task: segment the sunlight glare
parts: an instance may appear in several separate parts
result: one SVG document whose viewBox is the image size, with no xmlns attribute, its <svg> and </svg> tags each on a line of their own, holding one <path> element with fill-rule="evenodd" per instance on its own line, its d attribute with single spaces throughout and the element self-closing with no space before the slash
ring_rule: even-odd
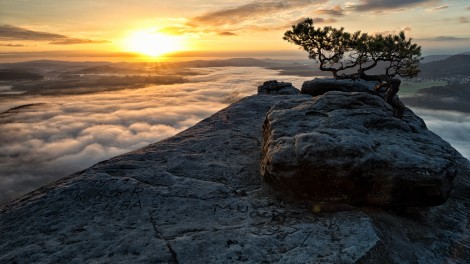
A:
<svg viewBox="0 0 470 264">
<path fill-rule="evenodd" d="M 160 56 L 166 53 L 182 50 L 184 47 L 182 39 L 176 36 L 172 36 L 160 33 L 149 31 L 139 31 L 133 33 L 126 38 L 125 45 L 126 50 L 130 51 L 135 52 L 149 56 L 154 57 Z"/>
</svg>

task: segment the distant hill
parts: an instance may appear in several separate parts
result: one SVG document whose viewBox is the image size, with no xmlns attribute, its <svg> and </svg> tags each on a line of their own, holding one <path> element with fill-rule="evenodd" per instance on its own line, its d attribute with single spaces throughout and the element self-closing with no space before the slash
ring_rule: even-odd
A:
<svg viewBox="0 0 470 264">
<path fill-rule="evenodd" d="M 40 80 L 44 78 L 42 75 L 26 71 L 11 69 L 0 69 L 0 80 L 3 81 L 25 80 Z"/>
<path fill-rule="evenodd" d="M 436 78 L 449 77 L 453 76 L 458 75 L 470 76 L 470 55 L 462 54 L 451 56 L 443 60 L 435 61 L 430 62 L 421 64 L 420 67 L 421 72 L 419 75 L 420 77 L 431 78 Z"/>
<path fill-rule="evenodd" d="M 0 64 L 0 69 L 12 69 L 33 72 L 43 74 L 53 71 L 77 70 L 89 67 L 104 65 L 111 64 L 110 62 L 72 62 L 66 61 L 44 60 L 34 60 L 36 61 L 31 61 L 12 63 L 6 63 Z"/>
<path fill-rule="evenodd" d="M 452 56 L 453 55 L 430 55 L 422 58 L 421 63 L 428 63 L 430 62 L 444 60 Z"/>
</svg>

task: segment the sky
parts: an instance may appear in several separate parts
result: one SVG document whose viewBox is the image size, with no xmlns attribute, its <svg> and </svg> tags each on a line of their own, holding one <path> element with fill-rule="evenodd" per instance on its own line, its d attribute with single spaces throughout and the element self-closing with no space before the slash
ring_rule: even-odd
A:
<svg viewBox="0 0 470 264">
<path fill-rule="evenodd" d="M 0 0 L 0 61 L 7 61 L 19 56 L 24 60 L 35 57 L 51 58 L 65 56 L 82 58 L 105 57 L 132 57 L 134 52 L 159 57 L 170 52 L 176 52 L 185 56 L 208 56 L 212 54 L 243 54 L 249 51 L 271 51 L 294 52 L 286 54 L 298 55 L 297 48 L 282 39 L 283 33 L 297 22 L 307 17 L 313 18 L 316 26 L 344 27 L 348 31 L 389 34 L 403 30 L 419 44 L 423 47 L 423 55 L 442 54 L 453 54 L 470 51 L 470 2 L 466 0 L 357 0 L 353 1 L 319 0 L 265 0 L 261 1 L 245 0 L 144 0 L 140 1 L 128 0 L 111 1 L 95 0 L 14 0 Z"/>
</svg>

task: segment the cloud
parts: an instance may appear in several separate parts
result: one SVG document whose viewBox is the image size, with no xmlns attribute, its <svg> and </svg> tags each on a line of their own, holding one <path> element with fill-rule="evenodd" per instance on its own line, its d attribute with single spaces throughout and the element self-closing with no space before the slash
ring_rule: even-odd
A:
<svg viewBox="0 0 470 264">
<path fill-rule="evenodd" d="M 75 38 L 64 38 L 66 39 L 57 40 L 50 42 L 49 43 L 49 44 L 58 45 L 66 45 L 85 44 L 103 44 L 110 43 L 109 41 L 101 40 L 80 39 Z"/>
<path fill-rule="evenodd" d="M 215 34 L 223 36 L 234 36 L 247 31 L 259 31 L 263 32 L 283 30 L 286 29 L 286 21 L 291 20 L 292 16 L 298 17 L 300 13 L 309 13 L 312 7 L 322 2 L 319 0 L 294 0 L 290 1 L 272 0 L 266 0 L 262 1 L 256 1 L 236 6 L 230 6 L 225 8 L 207 12 L 189 19 L 176 25 L 159 29 L 159 32 L 178 35 L 189 34 L 199 35 L 206 34 Z M 327 19 L 317 18 L 318 23 L 332 23 L 337 21 L 332 18 Z M 338 7 L 333 7 L 332 12 L 339 12 Z"/>
<path fill-rule="evenodd" d="M 412 31 L 412 28 L 408 26 L 405 26 L 399 29 L 389 30 L 388 30 L 377 32 L 372 32 L 372 34 L 384 35 L 384 36 L 388 35 L 392 35 L 397 34 L 401 31 L 408 32 Z"/>
<path fill-rule="evenodd" d="M 459 18 L 459 22 L 462 23 L 470 23 L 470 21 L 467 17 L 461 16 Z"/>
<path fill-rule="evenodd" d="M 277 71 L 251 67 L 247 68 L 228 67 L 226 68 L 198 68 L 199 75 L 185 76 L 190 82 L 182 84 L 151 86 L 140 88 L 130 86 L 126 89 L 111 92 L 76 95 L 60 95 L 43 97 L 38 95 L 7 97 L 0 97 L 0 113 L 17 106 L 40 102 L 45 103 L 23 108 L 13 113 L 0 115 L 0 137 L 2 141 L 0 145 L 0 204 L 76 171 L 84 169 L 102 160 L 140 148 L 171 136 L 189 127 L 242 97 L 256 93 L 256 87 L 269 78 L 292 82 L 298 87 L 309 77 L 279 76 Z"/>
<path fill-rule="evenodd" d="M 314 24 L 330 23 L 334 23 L 338 21 L 334 18 L 328 18 L 326 19 L 318 17 L 314 17 L 316 18 L 312 18 Z M 305 21 L 306 18 L 302 17 L 303 18 L 297 19 L 286 24 L 278 28 L 280 29 L 284 29 Z"/>
<path fill-rule="evenodd" d="M 235 7 L 209 12 L 200 16 L 195 17 L 187 24 L 191 26 L 211 25 L 209 26 L 232 25 L 238 24 L 249 20 L 256 20 L 261 17 L 266 17 L 266 15 L 273 15 L 277 13 L 284 12 L 293 9 L 300 9 L 319 2 L 319 0 L 296 0 L 286 1 L 272 0 L 270 1 L 258 1 Z"/>
<path fill-rule="evenodd" d="M 158 32 L 172 35 L 181 35 L 195 33 L 199 33 L 200 31 L 201 30 L 196 30 L 195 28 L 183 25 L 179 25 L 181 26 L 176 26 L 160 28 L 158 31 Z"/>
<path fill-rule="evenodd" d="M 218 35 L 223 36 L 236 36 L 238 35 L 232 32 L 224 31 L 226 32 L 219 32 Z"/>
<path fill-rule="evenodd" d="M 446 9 L 449 7 L 446 5 L 441 5 L 443 6 L 439 6 L 426 9 L 425 12 L 430 13 L 431 13 L 441 10 Z"/>
<path fill-rule="evenodd" d="M 327 19 L 316 17 L 318 18 L 313 18 L 313 22 L 316 23 L 333 23 L 337 22 L 337 20 L 333 18 L 327 18 Z"/>
<path fill-rule="evenodd" d="M 24 47 L 28 45 L 18 44 L 13 44 L 9 43 L 5 44 L 1 43 L 0 46 L 9 47 Z"/>
<path fill-rule="evenodd" d="M 470 39 L 470 38 L 457 37 L 451 36 L 436 36 L 438 37 L 428 38 L 424 38 L 419 40 L 436 41 L 465 41 Z"/>
<path fill-rule="evenodd" d="M 406 31 L 404 32 L 411 31 L 412 31 L 412 28 L 408 26 L 406 26 L 402 28 L 401 31 Z"/>
<path fill-rule="evenodd" d="M 344 16 L 345 14 L 345 10 L 343 10 L 339 5 L 335 5 L 337 6 L 334 6 L 330 9 L 323 9 L 317 10 L 313 13 L 320 14 L 324 14 L 337 17 Z"/>
<path fill-rule="evenodd" d="M 48 44 L 61 45 L 86 44 L 98 44 L 109 43 L 109 41 L 72 38 L 64 35 L 57 34 L 45 32 L 34 31 L 23 28 L 10 25 L 0 25 L 0 39 L 17 40 L 22 40 L 45 41 L 52 41 Z"/>
<path fill-rule="evenodd" d="M 408 7 L 412 7 L 422 5 L 438 2 L 435 0 L 383 0 L 379 1 L 373 0 L 360 0 L 360 4 L 350 6 L 353 10 L 361 12 L 376 11 L 380 12 L 389 10 L 400 9 Z"/>
<path fill-rule="evenodd" d="M 0 25 L 0 39 L 26 40 L 49 40 L 67 38 L 66 36 L 58 34 L 44 32 L 34 31 L 23 28 L 10 25 Z"/>
<path fill-rule="evenodd" d="M 470 159 L 470 146 L 468 143 L 470 139 L 468 132 L 470 129 L 470 119 L 467 114 L 458 112 L 423 109 L 417 108 L 412 110 L 418 115 L 425 120 L 428 129 L 434 132 L 447 141 L 465 157 Z"/>
</svg>

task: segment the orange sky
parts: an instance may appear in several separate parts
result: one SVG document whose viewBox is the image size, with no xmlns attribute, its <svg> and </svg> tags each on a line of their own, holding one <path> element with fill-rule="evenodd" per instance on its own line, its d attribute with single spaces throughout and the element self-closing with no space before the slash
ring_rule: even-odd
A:
<svg viewBox="0 0 470 264">
<path fill-rule="evenodd" d="M 60 1 L 50 0 L 0 0 L 0 61 L 7 61 L 19 56 L 23 60 L 36 57 L 47 58 L 65 57 L 92 58 L 130 58 L 122 52 L 136 52 L 153 55 L 156 60 L 162 53 L 188 51 L 197 56 L 211 56 L 206 53 L 254 54 L 244 51 L 290 51 L 294 54 L 299 54 L 296 47 L 282 40 L 283 33 L 295 22 L 306 17 L 314 18 L 317 26 L 345 27 L 349 31 L 360 30 L 371 33 L 391 33 L 403 30 L 419 44 L 423 46 L 424 54 L 449 54 L 470 51 L 470 3 L 466 0 L 384 0 L 380 1 L 370 0 L 343 1 L 297 0 L 284 1 L 278 0 L 253 1 L 249 0 L 225 0 L 133 1 L 127 0 L 117 1 L 83 0 L 79 1 L 65 0 Z"/>
</svg>

